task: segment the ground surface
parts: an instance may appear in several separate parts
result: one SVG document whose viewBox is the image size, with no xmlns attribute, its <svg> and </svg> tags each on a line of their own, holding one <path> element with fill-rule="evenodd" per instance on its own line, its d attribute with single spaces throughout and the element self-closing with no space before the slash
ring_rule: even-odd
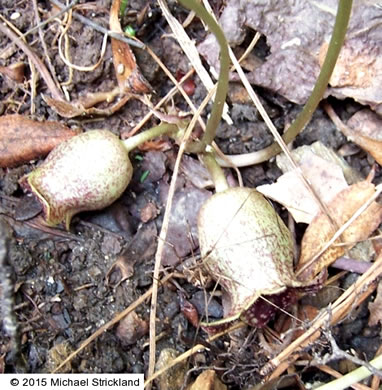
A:
<svg viewBox="0 0 382 390">
<path fill-rule="evenodd" d="M 144 160 L 132 158 L 135 169 L 133 181 L 120 200 L 106 210 L 81 214 L 74 218 L 70 231 L 37 227 L 28 217 L 15 219 L 15 213 L 26 200 L 17 181 L 40 162 L 0 171 L 0 204 L 9 238 L 8 260 L 14 302 L 8 302 L 15 314 L 19 328 L 17 333 L 19 353 L 13 357 L 10 353 L 15 341 L 4 332 L 0 333 L 0 370 L 7 372 L 46 372 L 51 370 L 84 340 L 142 295 L 151 285 L 157 236 L 161 226 L 167 191 L 176 155 L 176 145 L 164 151 L 137 152 Z M 145 301 L 136 310 L 137 316 L 114 327 L 100 336 L 66 366 L 64 371 L 81 372 L 146 372 L 148 365 L 148 337 L 149 301 Z M 214 367 L 223 381 L 232 389 L 247 388 L 259 382 L 259 369 L 273 352 L 263 348 L 256 331 L 245 328 L 232 339 L 227 337 L 218 341 L 206 352 L 198 354 L 188 361 L 188 368 L 201 366 L 188 375 L 190 380 L 207 367 Z M 197 332 L 180 311 L 181 296 L 186 296 L 203 313 L 203 295 L 200 289 L 181 276 L 182 270 L 178 269 L 179 277 L 173 282 L 160 287 L 157 308 L 157 352 L 170 347 L 181 353 L 206 336 L 202 331 Z M 258 150 L 270 144 L 272 139 L 256 111 L 250 104 L 230 101 L 231 115 L 235 125 L 229 126 L 222 122 L 217 140 L 224 153 L 235 154 Z M 106 128 L 117 134 L 126 134 L 149 111 L 141 102 L 134 100 L 110 117 L 65 120 L 59 117 L 40 97 L 45 84 L 41 81 L 38 89 L 35 118 L 42 120 L 59 120 L 71 126 L 85 129 Z M 167 35 L 170 31 L 156 4 L 151 4 L 151 14 L 138 31 L 138 37 L 152 48 L 172 73 L 188 71 L 188 62 L 174 39 Z M 368 310 L 366 302 L 351 318 L 332 330 L 342 350 L 352 348 L 363 358 L 373 357 L 380 343 L 379 327 L 367 327 Z M 111 90 L 116 84 L 109 47 L 105 61 L 95 72 L 76 72 L 69 89 L 73 100 L 85 92 Z M 102 42 L 102 35 L 74 20 L 70 32 L 73 42 L 73 62 L 86 65 L 96 62 Z M 296 145 L 310 144 L 318 139 L 336 151 L 347 142 L 320 108 L 305 131 L 297 138 Z M 0 78 L 0 107 L 2 113 L 30 115 L 30 99 L 25 89 L 16 87 L 8 78 Z M 280 131 L 296 116 L 300 108 L 264 90 L 258 90 L 267 110 Z M 172 85 L 151 57 L 139 49 L 136 54 L 143 73 L 156 91 L 154 102 L 167 93 Z M 251 187 L 275 181 L 281 173 L 273 161 L 242 169 L 244 184 Z M 15 12 L 22 14 L 12 22 L 23 32 L 35 23 L 32 2 L 2 1 L 0 13 L 8 18 Z M 57 26 L 53 25 L 46 35 L 50 55 L 60 80 L 68 78 L 68 69 L 58 57 L 55 37 Z M 197 190 L 186 175 L 181 175 L 178 196 L 190 189 L 196 204 L 189 204 L 191 214 L 208 194 L 207 190 Z M 346 159 L 365 177 L 372 166 L 366 154 L 360 150 Z M 98 1 L 96 11 L 84 11 L 95 21 L 106 26 L 110 1 Z M 353 101 L 333 101 L 344 118 L 359 108 Z M 191 37 L 199 41 L 206 35 L 202 25 L 195 21 L 188 30 Z M 303 381 L 327 380 L 325 375 L 314 369 L 308 369 L 302 376 Z M 196 89 L 192 99 L 196 106 L 200 105 L 206 91 L 195 76 Z M 182 261 L 190 257 L 191 247 L 197 251 L 197 246 L 186 236 L 180 256 Z M 3 66 L 20 59 L 26 61 L 25 55 L 16 48 L 13 55 L 1 60 Z M 28 36 L 28 42 L 37 53 L 42 53 L 38 33 Z M 317 343 L 313 350 L 320 356 L 330 351 L 329 345 Z M 356 276 L 350 274 L 339 280 L 338 288 L 345 288 Z M 176 108 L 188 110 L 183 100 L 178 96 L 173 100 Z M 177 17 L 185 18 L 185 12 L 171 4 L 171 8 Z M 144 7 L 139 1 L 129 2 L 128 8 L 139 10 Z M 0 52 L 10 47 L 10 41 L 2 36 Z M 222 309 L 216 300 L 212 312 L 218 317 Z M 140 179 L 147 169 L 151 173 L 142 183 Z M 148 222 L 142 215 L 142 211 L 151 213 Z M 49 2 L 39 4 L 44 11 Z M 147 126 L 157 124 L 153 118 Z M 297 236 L 303 234 L 298 225 Z M 171 264 L 168 271 L 175 270 Z"/>
</svg>

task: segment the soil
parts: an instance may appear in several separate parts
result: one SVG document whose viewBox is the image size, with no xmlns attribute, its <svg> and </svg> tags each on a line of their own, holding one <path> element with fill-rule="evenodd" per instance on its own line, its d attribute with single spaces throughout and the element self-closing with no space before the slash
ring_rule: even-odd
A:
<svg viewBox="0 0 382 390">
<path fill-rule="evenodd" d="M 44 226 L 34 210 L 35 202 L 21 190 L 18 180 L 41 162 L 37 161 L 15 168 L 0 169 L 0 205 L 3 216 L 1 224 L 2 235 L 0 253 L 7 251 L 1 273 L 3 285 L 2 313 L 4 324 L 0 334 L 0 372 L 50 372 L 86 339 L 140 297 L 151 287 L 157 239 L 162 223 L 168 185 L 170 181 L 177 147 L 168 142 L 169 149 L 149 152 L 137 151 L 131 157 L 136 172 L 127 190 L 117 202 L 105 210 L 79 214 L 73 219 L 69 233 L 63 227 L 49 228 Z M 133 316 L 105 332 L 75 357 L 60 371 L 90 373 L 146 373 L 149 365 L 148 328 L 150 304 L 149 299 L 137 307 Z M 261 342 L 261 337 L 255 329 L 245 328 L 215 342 L 206 350 L 191 357 L 182 371 L 190 382 L 207 367 L 214 368 L 223 382 L 231 389 L 249 388 L 261 382 L 260 369 L 272 354 Z M 205 308 L 202 291 L 175 261 L 168 264 L 168 272 L 177 271 L 177 277 L 160 287 L 157 305 L 157 360 L 162 350 L 170 347 L 181 354 L 199 342 L 206 343 L 206 333 L 194 327 L 181 310 L 183 300 L 187 298 L 203 316 Z M 272 137 L 257 112 L 250 104 L 230 101 L 230 109 L 233 127 L 222 122 L 218 131 L 217 141 L 223 152 L 230 154 L 245 153 L 262 149 L 272 143 Z M 74 128 L 81 127 L 84 131 L 103 127 L 124 137 L 149 111 L 139 100 L 131 100 L 119 111 L 108 117 L 63 119 L 40 96 L 45 92 L 45 83 L 39 80 L 34 118 L 41 120 L 58 120 Z M 137 35 L 160 57 L 172 74 L 188 71 L 188 61 L 180 49 L 155 2 L 150 2 L 150 10 L 140 28 L 136 23 L 136 14 L 130 12 L 126 21 L 137 28 Z M 352 350 L 363 359 L 372 359 L 381 343 L 380 327 L 368 327 L 368 309 L 366 301 L 346 321 L 330 330 L 342 350 Z M 116 85 L 110 44 L 102 65 L 92 72 L 74 72 L 73 81 L 68 88 L 72 101 L 87 92 L 112 90 Z M 74 19 L 69 33 L 72 41 L 72 62 L 84 65 L 96 63 L 104 36 Z M 309 125 L 295 141 L 295 146 L 306 145 L 318 140 L 337 151 L 348 142 L 322 110 L 318 109 Z M 0 80 L 1 110 L 3 114 L 17 113 L 30 116 L 30 99 L 28 89 L 3 76 Z M 282 131 L 293 119 L 302 108 L 259 87 L 258 92 L 278 129 Z M 172 88 L 172 84 L 145 50 L 134 49 L 139 66 L 155 92 L 151 101 L 156 102 Z M 33 2 L 2 1 L 0 13 L 9 20 L 12 14 L 19 13 L 11 22 L 23 32 L 35 24 Z M 244 184 L 249 187 L 274 182 L 281 173 L 273 161 L 242 169 Z M 60 81 L 69 78 L 68 69 L 58 57 L 56 38 L 58 26 L 54 22 L 45 34 L 50 56 Z M 27 62 L 27 57 L 4 36 L 0 43 L 0 66 L 20 61 Z M 83 15 L 106 27 L 111 0 L 98 1 L 95 10 L 84 10 Z M 374 163 L 366 153 L 360 150 L 345 159 L 365 177 Z M 181 240 L 186 249 L 176 253 L 182 265 L 192 260 L 191 252 L 197 256 L 197 244 L 186 234 Z M 330 100 L 344 119 L 360 108 L 356 102 Z M 309 368 L 301 376 L 303 382 L 328 381 L 331 377 L 314 368 Z M 312 347 L 312 355 L 323 357 L 332 350 L 330 344 L 324 338 Z M 201 41 L 206 33 L 201 23 L 196 19 L 187 31 L 194 40 Z M 197 107 L 205 96 L 205 89 L 196 75 L 194 79 L 196 87 L 192 100 Z M 38 33 L 34 32 L 26 39 L 36 53 L 44 53 Z M 219 299 L 214 299 L 209 308 L 210 316 L 220 317 L 222 310 Z M 350 273 L 341 278 L 337 287 L 342 290 L 358 276 Z M 181 174 L 179 191 L 194 187 L 187 175 Z M 183 20 L 188 13 L 170 1 L 171 12 Z M 202 189 L 191 206 L 193 214 L 208 190 Z M 129 10 L 141 10 L 147 2 L 136 0 L 128 3 Z M 180 110 L 188 110 L 184 101 L 178 94 L 172 102 Z M 50 9 L 49 1 L 38 3 L 46 17 Z M 171 389 L 175 387 L 157 382 L 154 386 Z M 297 226 L 297 237 L 301 236 L 304 226 Z M 381 171 L 376 170 L 376 182 L 381 181 Z M 140 179 L 145 171 L 151 172 L 145 181 Z M 331 365 L 341 371 L 341 360 Z M 280 312 L 270 326 L 284 317 Z M 146 126 L 157 125 L 154 117 Z"/>
</svg>

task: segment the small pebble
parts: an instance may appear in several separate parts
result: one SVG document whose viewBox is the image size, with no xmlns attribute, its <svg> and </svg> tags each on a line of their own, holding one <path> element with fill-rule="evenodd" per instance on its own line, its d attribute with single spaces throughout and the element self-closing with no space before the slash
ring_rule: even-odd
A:
<svg viewBox="0 0 382 390">
<path fill-rule="evenodd" d="M 10 17 L 11 20 L 15 20 L 19 18 L 21 15 L 19 12 L 13 12 Z"/>
</svg>

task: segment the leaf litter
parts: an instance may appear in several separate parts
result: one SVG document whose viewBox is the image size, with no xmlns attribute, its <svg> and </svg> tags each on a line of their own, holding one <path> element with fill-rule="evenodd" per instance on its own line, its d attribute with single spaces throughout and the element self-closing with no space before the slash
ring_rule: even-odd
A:
<svg viewBox="0 0 382 390">
<path fill-rule="evenodd" d="M 320 68 L 321 62 L 329 41 L 334 23 L 337 1 L 331 0 L 319 1 L 299 1 L 293 2 L 272 0 L 265 3 L 249 2 L 245 0 L 230 0 L 220 16 L 220 22 L 231 46 L 239 45 L 245 38 L 248 28 L 262 33 L 266 38 L 270 51 L 261 65 L 247 75 L 250 82 L 269 89 L 298 104 L 304 104 L 311 93 Z M 382 33 L 382 12 L 376 3 L 365 1 L 356 1 L 353 6 L 351 19 L 345 43 L 331 79 L 328 93 L 341 99 L 350 97 L 363 104 L 369 105 L 377 112 L 381 111 L 380 85 L 382 76 L 380 61 L 382 57 L 379 43 Z M 209 35 L 198 47 L 200 52 L 216 70 L 218 59 L 218 47 L 213 36 Z"/>
<path fill-rule="evenodd" d="M 109 210 L 105 212 L 110 220 L 119 221 L 112 226 L 119 226 L 115 234 L 119 235 L 120 245 L 114 245 L 117 235 L 112 239 L 106 237 L 111 234 L 101 226 L 97 227 L 90 224 L 82 223 L 83 219 L 90 218 L 93 216 L 81 216 L 76 223 L 76 233 L 86 238 L 91 237 L 85 244 L 76 244 L 70 241 L 69 235 L 66 237 L 67 241 L 62 242 L 48 241 L 45 243 L 34 240 L 30 240 L 28 244 L 28 238 L 22 238 L 25 244 L 30 245 L 27 250 L 31 250 L 34 255 L 31 266 L 24 264 L 25 270 L 21 269 L 22 262 L 16 263 L 20 268 L 17 274 L 19 280 L 23 280 L 25 273 L 28 275 L 32 272 L 30 267 L 38 267 L 33 272 L 41 275 L 41 279 L 36 281 L 36 291 L 30 288 L 25 287 L 23 293 L 38 299 L 45 286 L 50 284 L 44 284 L 44 276 L 47 280 L 51 280 L 43 261 L 50 255 L 50 259 L 59 259 L 58 263 L 50 260 L 51 269 L 54 274 L 53 279 L 56 284 L 55 290 L 63 300 L 62 305 L 56 305 L 50 304 L 45 308 L 48 320 L 53 325 L 59 317 L 64 319 L 67 308 L 74 321 L 81 318 L 80 313 L 85 311 L 88 318 L 87 323 L 93 327 L 89 330 L 73 328 L 73 322 L 68 323 L 58 332 L 67 332 L 59 334 L 73 335 L 72 344 L 77 347 L 89 334 L 93 334 L 91 341 L 101 336 L 100 343 L 105 346 L 102 350 L 97 350 L 97 344 L 94 345 L 95 356 L 89 356 L 86 361 L 79 359 L 73 361 L 72 367 L 80 367 L 86 371 L 93 367 L 101 367 L 105 370 L 112 370 L 137 369 L 143 371 L 144 367 L 142 363 L 147 359 L 147 355 L 143 350 L 143 340 L 139 340 L 128 349 L 123 351 L 106 346 L 111 345 L 115 345 L 115 333 L 111 332 L 103 332 L 113 326 L 109 323 L 103 328 L 103 324 L 107 319 L 112 318 L 116 311 L 121 311 L 129 303 L 143 293 L 152 282 L 150 278 L 152 271 L 152 263 L 147 255 L 146 261 L 137 261 L 141 254 L 145 252 L 145 245 L 135 251 L 134 246 L 130 246 L 130 251 L 125 248 L 127 241 L 122 241 L 125 239 L 129 240 L 136 235 L 137 242 L 144 236 L 142 232 L 140 224 L 142 223 L 141 213 L 136 213 L 131 206 L 136 198 L 141 197 L 142 201 L 139 211 L 144 209 L 145 205 L 153 203 L 154 198 L 156 206 L 163 210 L 163 206 L 166 198 L 164 195 L 161 201 L 158 197 L 158 189 L 156 180 L 160 182 L 166 189 L 168 178 L 167 173 L 158 175 L 155 180 L 154 171 L 150 179 L 150 173 L 144 183 L 136 184 L 122 200 L 117 208 L 117 212 Z M 165 318 L 165 324 L 172 324 L 167 330 L 171 336 L 165 335 L 171 340 L 176 340 L 179 344 L 177 345 L 178 353 L 186 349 L 187 344 L 179 343 L 178 334 L 179 327 L 182 329 L 192 333 L 192 328 L 184 322 L 184 318 L 176 310 L 176 296 L 172 293 L 174 289 L 174 285 L 165 285 L 159 296 L 158 306 L 160 318 Z M 296 96 L 289 97 L 293 101 L 300 99 L 305 99 L 309 93 L 309 87 L 314 79 L 314 73 L 318 68 L 316 57 L 309 59 L 302 57 L 301 52 L 296 52 L 298 57 L 288 57 L 290 53 L 294 53 L 296 41 L 289 37 L 291 48 L 282 39 L 279 43 L 286 45 L 282 50 L 286 65 L 289 66 L 287 59 L 300 57 L 307 61 L 305 64 L 300 63 L 301 71 L 307 71 L 307 74 L 301 72 L 299 80 L 302 90 L 296 92 Z M 179 262 L 178 252 L 184 249 L 185 254 L 179 257 L 182 257 L 194 251 L 197 248 L 190 246 L 190 242 L 196 242 L 196 238 L 193 234 L 190 240 L 190 233 L 193 229 L 192 216 L 197 208 L 192 200 L 187 204 L 189 217 L 186 222 L 181 223 L 182 213 L 178 213 L 174 218 L 176 223 L 178 223 L 174 241 L 168 246 L 174 248 L 178 246 L 176 254 L 173 258 Z M 182 178 L 178 186 L 180 200 L 179 205 L 183 205 L 182 194 L 186 192 L 196 195 L 191 198 L 201 202 L 204 196 L 208 196 L 209 192 L 203 189 L 208 184 L 208 177 L 200 181 L 198 177 L 202 172 L 199 166 L 193 162 L 185 169 L 185 175 L 186 179 Z M 118 286 L 114 286 L 114 290 L 105 289 L 105 277 L 116 256 L 123 254 L 129 253 L 123 260 L 129 265 L 134 275 L 127 281 Z M 127 115 L 123 120 L 118 116 L 118 110 L 109 113 L 115 114 L 110 118 L 105 120 L 105 124 L 112 124 L 115 130 L 125 131 L 120 124 L 123 123 L 133 126 L 139 116 L 143 116 L 142 112 L 134 111 L 134 115 L 127 111 L 124 111 L 123 105 L 117 108 L 120 109 Z M 234 41 L 236 38 L 236 43 L 240 44 L 245 29 L 244 25 L 240 23 L 241 14 L 231 9 L 236 12 L 235 24 L 231 20 L 231 25 L 234 29 L 232 32 L 234 36 L 236 26 L 241 27 L 237 37 L 229 37 Z M 147 230 L 153 232 L 144 237 L 150 241 L 158 230 L 156 228 L 161 226 L 161 216 L 158 218 L 150 218 L 148 224 L 155 228 Z M 70 312 L 71 302 L 71 298 L 61 294 L 63 286 L 66 291 L 72 292 L 74 288 L 78 288 L 82 290 L 75 291 L 76 310 Z M 285 84 L 290 83 L 286 75 L 289 73 L 281 73 L 283 80 L 277 79 L 280 93 L 285 95 L 282 88 L 287 89 Z M 61 280 L 60 275 L 64 272 L 63 269 L 69 266 L 75 272 L 66 280 Z M 259 353 L 253 345 L 249 349 L 250 361 L 253 361 L 253 356 L 259 357 Z M 267 72 L 276 72 L 271 67 L 268 71 L 265 66 L 261 73 L 265 78 L 261 80 L 266 84 L 269 80 L 266 78 Z M 312 171 L 318 172 L 315 170 L 320 168 L 320 160 L 313 156 L 312 158 L 315 163 L 311 167 Z M 147 312 L 138 308 L 136 314 L 140 318 L 147 321 Z M 29 357 L 40 354 L 44 355 L 44 351 L 31 350 Z M 121 209 L 130 210 L 132 218 L 127 221 L 126 215 Z M 167 342 L 158 341 L 158 349 L 163 349 Z M 191 295 L 194 288 L 187 284 L 182 286 L 189 290 L 191 288 Z M 374 269 L 374 273 L 370 280 L 378 276 L 378 270 Z M 106 114 L 106 112 L 89 112 L 85 114 Z M 248 77 L 250 80 L 256 72 L 256 67 Z M 329 163 L 323 163 L 323 165 L 328 164 L 327 172 L 331 170 L 332 165 Z M 81 106 L 78 112 L 81 116 L 85 112 Z M 233 345 L 232 339 L 226 338 L 225 342 Z M 209 359 L 212 352 L 204 354 L 203 357 Z M 248 386 L 249 382 L 245 382 L 245 375 L 240 380 Z M 269 3 L 269 7 L 277 8 L 277 4 Z M 176 237 L 180 229 L 184 234 L 180 237 Z M 364 87 L 361 82 L 357 78 L 358 87 Z M 80 277 L 80 272 L 89 276 L 88 278 Z M 288 352 L 279 357 L 281 362 Z M 40 364 L 36 362 L 35 369 L 41 368 Z M 353 300 L 361 298 L 353 294 L 352 296 Z M 49 325 L 43 323 L 41 326 L 49 329 Z M 271 23 L 269 27 L 275 31 L 275 26 Z M 134 356 L 134 358 L 126 357 L 126 350 L 130 356 Z M 330 5 L 328 1 L 328 8 L 323 11 L 330 11 Z M 151 157 L 147 155 L 147 163 L 150 162 Z M 268 16 L 267 9 L 264 9 L 264 15 Z M 297 74 L 295 66 L 291 72 Z M 111 324 L 116 324 L 118 320 L 114 319 Z M 84 88 L 84 84 L 79 83 L 80 88 Z M 373 102 L 369 103 L 374 107 L 377 103 Z M 103 247 L 98 247 L 98 243 L 103 243 Z M 272 57 L 268 57 L 267 63 L 269 59 L 271 65 Z M 88 307 L 93 307 L 94 311 L 88 310 Z M 199 188 L 195 189 L 190 181 Z M 145 294 L 142 297 L 148 298 L 149 294 Z M 130 105 L 134 109 L 136 102 Z M 268 41 L 272 42 L 271 33 Z M 312 6 L 319 8 L 315 2 Z M 88 127 L 89 128 L 100 125 L 96 124 Z M 173 206 L 174 208 L 178 205 L 176 201 Z M 167 316 L 163 313 L 174 313 Z M 349 180 L 345 172 L 344 172 L 346 180 Z M 335 305 L 334 316 L 337 315 Z M 366 4 L 366 10 L 368 10 L 369 4 Z M 86 294 L 88 288 L 91 294 Z M 159 332 L 164 328 L 159 326 Z M 276 50 L 272 47 L 272 54 Z M 17 192 L 10 192 L 17 196 Z M 330 35 L 330 26 L 327 27 Z M 47 286 L 45 291 L 50 292 Z M 133 334 L 132 340 L 137 336 Z M 142 224 L 147 227 L 147 222 Z M 366 292 L 371 293 L 371 288 Z M 288 17 L 288 11 L 284 14 Z M 289 93 L 293 94 L 289 87 Z M 165 308 L 162 314 L 162 306 Z M 53 334 L 51 340 L 55 340 Z M 268 168 L 265 173 L 269 174 Z M 137 235 L 140 231 L 142 236 Z M 147 248 L 152 247 L 149 243 Z M 14 248 L 15 252 L 17 256 L 17 250 Z M 136 317 L 134 321 L 139 322 Z M 27 329 L 25 335 L 29 334 Z M 122 361 L 126 362 L 123 364 L 119 363 Z M 330 16 L 327 23 L 330 23 Z M 358 284 L 357 288 L 363 285 Z M 267 366 L 264 366 L 265 373 Z M 164 167 L 168 170 L 168 165 Z M 347 305 L 348 309 L 352 305 Z M 261 31 L 260 26 L 257 30 Z M 271 84 L 268 87 L 273 88 Z M 371 222 L 375 224 L 376 220 Z M 250 12 L 248 15 L 253 16 Z M 274 41 L 278 40 L 277 36 Z M 144 254 L 141 258 L 145 258 Z M 79 291 L 83 291 L 80 295 Z M 366 293 L 362 296 L 366 297 Z M 142 325 L 142 329 L 146 326 Z M 175 310 L 173 307 L 175 303 Z M 103 308 L 104 311 L 99 310 Z M 276 54 L 273 55 L 277 58 Z"/>
</svg>

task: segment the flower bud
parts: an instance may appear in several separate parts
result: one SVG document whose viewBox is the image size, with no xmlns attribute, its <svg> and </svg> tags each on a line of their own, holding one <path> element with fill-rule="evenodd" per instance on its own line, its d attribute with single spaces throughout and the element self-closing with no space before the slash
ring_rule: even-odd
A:
<svg viewBox="0 0 382 390">
<path fill-rule="evenodd" d="M 198 230 L 200 247 L 203 263 L 207 271 L 223 288 L 223 298 L 224 318 L 218 321 L 202 324 L 205 329 L 212 332 L 216 330 L 220 330 L 233 321 L 240 318 L 252 326 L 264 326 L 276 310 L 269 302 L 284 308 L 297 298 L 293 288 L 302 287 L 302 283 L 295 279 L 293 267 L 293 243 L 290 232 L 269 202 L 258 192 L 254 189 L 237 187 L 224 190 L 215 194 L 204 203 L 198 215 Z M 269 300 L 265 301 L 260 296 L 264 296 Z"/>
<path fill-rule="evenodd" d="M 101 209 L 109 205 L 119 198 L 131 180 L 133 169 L 126 148 L 117 136 L 106 130 L 93 130 L 78 135 L 62 143 L 51 152 L 43 163 L 36 169 L 21 179 L 21 185 L 33 192 L 42 203 L 47 224 L 53 226 L 65 221 L 66 228 L 69 229 L 71 218 L 76 214 L 82 211 Z"/>
</svg>

